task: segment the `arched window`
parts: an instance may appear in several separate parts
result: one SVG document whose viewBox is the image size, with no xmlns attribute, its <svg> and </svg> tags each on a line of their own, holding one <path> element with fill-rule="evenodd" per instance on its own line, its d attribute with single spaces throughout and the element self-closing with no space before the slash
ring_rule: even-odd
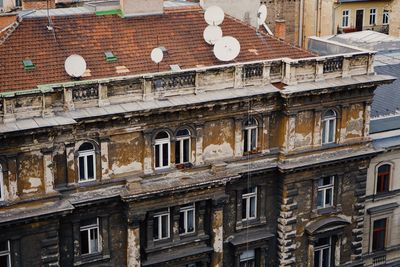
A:
<svg viewBox="0 0 400 267">
<path fill-rule="evenodd" d="M 244 144 L 244 152 L 246 153 L 254 151 L 258 150 L 257 149 L 257 129 L 258 125 L 257 121 L 253 118 L 250 118 L 245 121 L 244 126 L 244 132 L 243 136 Z"/>
<path fill-rule="evenodd" d="M 83 182 L 92 181 L 96 179 L 96 173 L 95 154 L 95 150 L 94 145 L 88 142 L 84 142 L 79 148 L 78 153 L 78 160 L 79 178 L 79 182 Z"/>
<path fill-rule="evenodd" d="M 390 191 L 389 190 L 390 181 L 391 175 L 391 165 L 389 164 L 382 164 L 384 165 L 380 165 L 377 170 L 376 185 L 376 193 L 381 193 Z"/>
<path fill-rule="evenodd" d="M 187 129 L 181 129 L 176 133 L 175 152 L 175 164 L 181 164 L 190 162 L 190 150 L 191 152 L 190 145 L 190 131 Z"/>
<path fill-rule="evenodd" d="M 161 131 L 156 135 L 155 140 L 155 152 L 154 150 L 155 156 L 155 167 L 156 169 L 160 169 L 169 167 L 170 161 L 170 138 L 169 134 L 165 131 Z"/>
<path fill-rule="evenodd" d="M 325 144 L 334 143 L 336 138 L 336 123 L 337 115 L 335 111 L 331 109 L 328 109 L 324 114 L 322 120 L 322 144 Z"/>
<path fill-rule="evenodd" d="M 0 164 L 0 201 L 4 200 L 4 185 L 3 174 L 2 167 Z"/>
</svg>

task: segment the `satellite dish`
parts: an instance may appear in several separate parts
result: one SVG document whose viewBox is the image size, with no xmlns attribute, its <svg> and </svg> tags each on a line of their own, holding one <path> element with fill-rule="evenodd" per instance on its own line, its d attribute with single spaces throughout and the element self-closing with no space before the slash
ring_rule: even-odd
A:
<svg viewBox="0 0 400 267">
<path fill-rule="evenodd" d="M 214 45 L 217 41 L 221 39 L 223 35 L 222 30 L 219 26 L 214 26 L 210 25 L 206 27 L 203 33 L 203 37 L 206 42 L 211 45 Z"/>
<path fill-rule="evenodd" d="M 151 57 L 152 61 L 156 63 L 156 64 L 160 63 L 163 59 L 164 56 L 163 51 L 161 48 L 154 48 L 151 53 Z"/>
<path fill-rule="evenodd" d="M 265 6 L 264 4 L 260 6 L 257 13 L 257 22 L 259 26 L 263 25 L 264 24 L 267 17 L 267 9 L 266 4 Z"/>
<path fill-rule="evenodd" d="M 218 40 L 214 46 L 214 54 L 217 59 L 221 61 L 231 61 L 235 59 L 239 54 L 240 52 L 240 45 L 239 41 L 235 38 L 230 36 L 222 37 L 219 41 Z"/>
<path fill-rule="evenodd" d="M 65 70 L 69 76 L 77 78 L 82 76 L 85 72 L 87 67 L 85 59 L 82 56 L 75 54 L 71 55 L 65 60 Z"/>
<path fill-rule="evenodd" d="M 224 13 L 222 9 L 220 7 L 216 6 L 212 6 L 208 8 L 207 8 L 206 12 L 205 10 L 204 18 L 206 22 L 210 25 L 215 26 L 219 25 L 223 22 L 224 18 Z"/>
</svg>

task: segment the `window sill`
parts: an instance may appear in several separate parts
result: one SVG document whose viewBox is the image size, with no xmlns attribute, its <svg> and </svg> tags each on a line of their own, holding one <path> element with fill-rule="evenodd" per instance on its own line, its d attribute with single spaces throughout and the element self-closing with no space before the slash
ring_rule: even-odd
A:
<svg viewBox="0 0 400 267">
<path fill-rule="evenodd" d="M 149 253 L 161 250 L 168 249 L 181 246 L 185 246 L 189 244 L 204 241 L 209 239 L 209 235 L 199 235 L 195 233 L 189 235 L 189 234 L 182 236 L 180 236 L 181 239 L 176 240 L 172 241 L 172 238 L 160 241 L 154 241 L 154 245 L 151 247 L 145 248 L 145 253 Z"/>
<path fill-rule="evenodd" d="M 373 195 L 372 196 L 373 201 L 376 202 L 374 201 L 379 201 L 384 199 L 391 198 L 399 192 L 396 190 L 394 191 L 390 191 L 377 193 Z"/>
<path fill-rule="evenodd" d="M 177 164 L 175 165 L 176 169 L 182 170 L 183 169 L 188 169 L 193 167 L 193 164 L 190 162 L 185 162 L 187 163 L 183 163 Z"/>
<path fill-rule="evenodd" d="M 332 214 L 336 214 L 341 212 L 341 208 L 340 207 L 332 206 L 330 207 L 329 207 L 313 209 L 311 214 L 311 218 L 315 218 L 321 215 Z"/>
<path fill-rule="evenodd" d="M 95 262 L 106 260 L 111 258 L 110 255 L 106 254 L 104 255 L 101 253 L 93 253 L 95 254 L 84 255 L 76 257 L 74 264 L 74 266 L 80 266 Z"/>
<path fill-rule="evenodd" d="M 250 228 L 259 226 L 265 224 L 265 222 L 263 222 L 259 219 L 261 218 L 254 218 L 256 219 L 252 219 L 239 221 L 236 222 L 236 230 L 240 230 Z"/>
</svg>

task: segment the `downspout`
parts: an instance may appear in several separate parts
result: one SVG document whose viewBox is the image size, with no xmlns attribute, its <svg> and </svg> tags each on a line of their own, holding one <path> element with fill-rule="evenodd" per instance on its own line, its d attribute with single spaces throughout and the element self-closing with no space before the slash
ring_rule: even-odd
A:
<svg viewBox="0 0 400 267">
<path fill-rule="evenodd" d="M 303 22 L 304 6 L 304 0 L 301 0 L 300 3 L 300 9 L 299 26 L 299 30 L 298 43 L 299 47 L 303 47 Z"/>
</svg>

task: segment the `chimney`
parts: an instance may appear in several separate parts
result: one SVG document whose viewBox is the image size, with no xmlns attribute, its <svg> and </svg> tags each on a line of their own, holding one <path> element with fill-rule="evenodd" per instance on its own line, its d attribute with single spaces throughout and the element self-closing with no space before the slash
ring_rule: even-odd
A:
<svg viewBox="0 0 400 267">
<path fill-rule="evenodd" d="M 281 19 L 277 19 L 279 20 L 275 20 L 275 37 L 279 38 L 280 39 L 285 40 L 286 34 L 286 21 Z"/>
<path fill-rule="evenodd" d="M 164 13 L 163 12 L 163 0 L 120 0 L 120 7 L 122 11 L 122 13 L 124 17 L 149 15 L 160 14 Z"/>
</svg>

